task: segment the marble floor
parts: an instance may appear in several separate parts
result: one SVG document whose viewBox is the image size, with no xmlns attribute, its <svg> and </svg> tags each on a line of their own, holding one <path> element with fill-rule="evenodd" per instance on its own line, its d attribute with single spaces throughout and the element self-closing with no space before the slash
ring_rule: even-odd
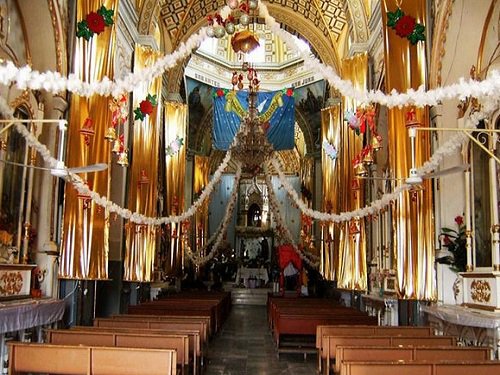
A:
<svg viewBox="0 0 500 375">
<path fill-rule="evenodd" d="M 233 305 L 231 313 L 222 329 L 209 345 L 207 363 L 204 375 L 286 375 L 307 375 L 316 373 L 317 356 L 309 354 L 305 360 L 303 354 L 282 354 L 278 357 L 267 322 L 266 306 Z"/>
</svg>

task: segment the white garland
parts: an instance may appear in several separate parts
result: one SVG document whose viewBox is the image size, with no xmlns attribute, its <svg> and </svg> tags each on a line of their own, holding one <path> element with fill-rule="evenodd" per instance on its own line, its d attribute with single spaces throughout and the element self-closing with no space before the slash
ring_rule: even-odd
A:
<svg viewBox="0 0 500 375">
<path fill-rule="evenodd" d="M 272 158 L 271 162 L 277 172 L 281 183 L 294 202 L 304 214 L 321 221 L 327 221 L 339 223 L 376 214 L 394 200 L 398 199 L 401 193 L 412 188 L 412 185 L 407 184 L 403 184 L 395 188 L 393 192 L 384 194 L 381 198 L 372 202 L 368 205 L 362 208 L 349 212 L 338 214 L 333 214 L 325 213 L 311 209 L 301 200 L 294 188 L 290 185 L 285 176 L 277 159 Z M 467 138 L 466 134 L 460 133 L 454 136 L 444 143 L 433 153 L 432 157 L 419 168 L 417 168 L 417 175 L 422 176 L 437 168 L 445 156 L 455 153 L 463 144 Z M 475 128 L 481 120 L 488 118 L 491 113 L 498 107 L 498 100 L 490 98 L 483 103 L 483 110 L 472 113 L 469 117 L 470 123 L 470 127 Z"/>
<path fill-rule="evenodd" d="M 89 97 L 96 94 L 103 96 L 107 96 L 111 95 L 116 97 L 126 92 L 132 92 L 136 87 L 145 82 L 150 82 L 170 69 L 174 67 L 188 56 L 207 38 L 206 31 L 206 27 L 202 27 L 198 33 L 194 34 L 185 42 L 180 44 L 176 51 L 171 54 L 162 57 L 151 66 L 134 73 L 129 73 L 126 77 L 113 81 L 106 77 L 103 80 L 89 83 L 80 80 L 76 74 L 71 74 L 66 78 L 59 73 L 50 71 L 42 73 L 32 69 L 28 65 L 18 68 L 10 61 L 0 67 L 0 84 L 8 86 L 16 82 L 16 87 L 21 90 L 31 89 L 34 90 L 44 90 L 54 94 L 69 91 L 85 97 Z"/>
<path fill-rule="evenodd" d="M 447 100 L 455 98 L 462 99 L 468 97 L 483 98 L 500 96 L 500 73 L 494 69 L 484 81 L 466 80 L 462 77 L 457 83 L 426 91 L 422 85 L 417 90 L 409 89 L 404 94 L 393 90 L 390 94 L 386 94 L 379 90 L 363 91 L 355 88 L 351 82 L 340 78 L 336 73 L 333 68 L 322 63 L 307 51 L 302 51 L 296 39 L 282 29 L 279 24 L 270 14 L 265 4 L 259 0 L 260 16 L 264 18 L 266 25 L 285 42 L 287 46 L 303 57 L 305 66 L 313 71 L 318 72 L 336 89 L 343 95 L 354 98 L 362 105 L 377 103 L 389 107 L 401 107 L 409 105 L 414 105 L 418 107 L 437 105 L 443 100 Z M 193 34 L 186 42 L 180 44 L 177 50 L 170 54 L 164 56 L 151 66 L 134 73 L 130 73 L 124 78 L 113 81 L 106 77 L 101 81 L 89 83 L 81 81 L 74 73 L 65 78 L 58 72 L 50 72 L 41 73 L 33 70 L 28 66 L 18 68 L 11 61 L 0 67 L 0 84 L 8 86 L 16 82 L 16 87 L 20 89 L 44 90 L 55 94 L 60 92 L 69 91 L 79 95 L 88 97 L 96 94 L 104 96 L 112 95 L 116 97 L 125 92 L 132 92 L 136 86 L 142 83 L 151 81 L 176 65 L 180 61 L 184 59 L 208 37 L 206 31 L 207 27 L 203 27 L 197 34 Z M 230 9 L 226 6 L 220 11 L 224 15 L 229 14 Z"/>
<path fill-rule="evenodd" d="M 224 159 L 215 172 L 212 178 L 199 197 L 188 210 L 181 215 L 157 218 L 149 217 L 139 213 L 121 207 L 107 198 L 92 190 L 88 186 L 78 175 L 68 171 L 68 182 L 71 183 L 80 194 L 86 195 L 97 204 L 116 214 L 137 224 L 145 224 L 159 226 L 163 224 L 183 222 L 193 216 L 199 208 L 212 193 L 216 184 L 220 182 L 222 174 L 227 167 L 231 159 L 231 152 L 228 151 Z M 67 169 L 65 165 L 61 166 L 61 162 L 51 156 L 49 149 L 44 145 L 40 143 L 36 137 L 27 130 L 27 128 L 19 123 L 16 123 L 14 127 L 26 140 L 27 145 L 37 150 L 50 168 L 60 168 Z M 12 110 L 3 97 L 0 97 L 0 112 L 5 118 L 14 119 Z"/>
<path fill-rule="evenodd" d="M 395 107 L 400 107 L 411 105 L 418 107 L 431 106 L 439 104 L 443 100 L 449 100 L 455 98 L 462 100 L 468 97 L 482 98 L 489 97 L 500 97 L 500 73 L 496 70 L 491 71 L 488 78 L 483 81 L 467 80 L 461 77 L 457 83 L 426 91 L 423 85 L 416 90 L 410 89 L 403 93 L 399 93 L 394 89 L 390 94 L 386 94 L 379 90 L 362 91 L 358 89 L 349 81 L 340 78 L 332 67 L 321 63 L 317 58 L 313 57 L 309 51 L 301 49 L 299 43 L 293 36 L 282 29 L 280 25 L 270 14 L 268 9 L 262 1 L 259 1 L 260 16 L 264 18 L 265 24 L 277 35 L 282 39 L 291 50 L 300 55 L 304 61 L 304 66 L 312 71 L 317 72 L 344 96 L 350 97 L 357 100 L 362 105 L 368 105 L 371 103 L 378 103 L 390 108 Z"/>
<path fill-rule="evenodd" d="M 271 177 L 269 173 L 268 163 L 266 162 L 264 165 L 265 182 L 267 186 L 268 192 L 269 202 L 275 217 L 277 226 L 281 231 L 284 237 L 285 241 L 291 245 L 294 251 L 298 254 L 300 258 L 310 266 L 314 268 L 318 268 L 320 264 L 319 261 L 314 261 L 309 258 L 314 258 L 314 254 L 309 254 L 299 249 L 290 232 L 282 217 L 280 207 L 273 188 L 271 181 Z"/>
<path fill-rule="evenodd" d="M 226 211 L 222 221 L 218 229 L 207 242 L 207 243 L 202 250 L 206 248 L 213 241 L 213 237 L 216 235 L 215 242 L 209 254 L 205 255 L 206 256 L 201 255 L 201 249 L 199 253 L 194 253 L 191 249 L 187 240 L 184 240 L 185 250 L 186 255 L 190 258 L 193 263 L 198 266 L 204 264 L 212 259 L 217 252 L 222 242 L 228 226 L 233 214 L 237 199 L 240 179 L 241 179 L 242 170 L 242 166 L 240 162 L 237 162 L 237 166 L 232 193 L 228 202 Z"/>
</svg>

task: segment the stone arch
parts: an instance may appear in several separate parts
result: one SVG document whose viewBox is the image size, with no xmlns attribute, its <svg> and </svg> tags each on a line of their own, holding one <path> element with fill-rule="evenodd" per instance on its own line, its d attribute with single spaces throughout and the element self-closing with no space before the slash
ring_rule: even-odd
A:
<svg viewBox="0 0 500 375">
<path fill-rule="evenodd" d="M 340 72 L 340 60 L 336 46 L 332 45 L 330 41 L 322 34 L 310 20 L 297 17 L 296 13 L 291 9 L 280 5 L 271 4 L 267 4 L 270 14 L 290 33 L 301 36 L 308 41 L 312 49 L 323 63 L 332 67 L 338 72 Z M 188 60 L 186 60 L 169 71 L 167 80 L 168 84 L 167 91 L 173 93 L 179 92 L 184 70 Z M 190 36 L 206 25 L 206 19 L 201 19 L 184 34 L 180 42 L 184 42 Z"/>
</svg>

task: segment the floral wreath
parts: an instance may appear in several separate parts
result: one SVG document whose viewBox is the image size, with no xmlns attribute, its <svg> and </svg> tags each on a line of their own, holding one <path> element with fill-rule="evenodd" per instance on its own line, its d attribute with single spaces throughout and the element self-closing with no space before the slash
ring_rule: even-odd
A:
<svg viewBox="0 0 500 375">
<path fill-rule="evenodd" d="M 172 156 L 179 152 L 181 147 L 183 146 L 183 142 L 184 142 L 183 138 L 176 136 L 176 138 L 171 142 L 169 144 L 166 148 L 166 153 L 168 156 Z"/>
<path fill-rule="evenodd" d="M 413 16 L 405 15 L 403 11 L 399 7 L 393 12 L 387 12 L 387 26 L 390 27 L 396 31 L 396 34 L 402 38 L 406 38 L 414 45 L 419 41 L 425 41 L 425 26 L 416 22 L 416 20 Z"/>
<path fill-rule="evenodd" d="M 99 34 L 103 32 L 106 26 L 111 26 L 114 22 L 113 20 L 114 12 L 113 8 L 108 10 L 104 5 L 99 8 L 98 12 L 91 12 L 86 16 L 85 20 L 78 22 L 76 36 L 81 37 L 88 41 L 92 38 L 94 34 Z"/>
<path fill-rule="evenodd" d="M 153 112 L 154 107 L 158 106 L 157 105 L 157 96 L 155 95 L 148 94 L 146 99 L 140 102 L 139 107 L 138 107 L 134 110 L 134 114 L 135 114 L 134 120 L 144 120 L 145 117 Z"/>
</svg>

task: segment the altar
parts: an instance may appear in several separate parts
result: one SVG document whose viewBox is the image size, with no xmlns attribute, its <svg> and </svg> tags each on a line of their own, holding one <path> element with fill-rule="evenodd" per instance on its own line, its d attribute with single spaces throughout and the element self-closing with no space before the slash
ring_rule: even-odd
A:
<svg viewBox="0 0 500 375">
<path fill-rule="evenodd" d="M 460 342 L 465 345 L 484 346 L 490 346 L 498 359 L 500 358 L 500 316 L 498 313 L 474 310 L 464 307 L 452 305 L 442 305 L 438 306 L 422 306 L 421 310 L 427 314 L 430 325 L 437 331 L 444 335 L 453 335 L 458 337 Z"/>
<path fill-rule="evenodd" d="M 258 286 L 265 286 L 269 282 L 269 278 L 267 269 L 263 267 L 259 268 L 240 267 L 237 272 L 236 277 L 236 283 L 238 284 L 242 282 L 246 288 L 254 288 Z"/>
<path fill-rule="evenodd" d="M 5 301 L 0 303 L 0 359 L 4 361 L 6 348 L 5 343 L 7 334 L 12 333 L 19 332 L 20 339 L 24 341 L 24 331 L 28 329 L 35 328 L 38 342 L 42 342 L 42 327 L 55 323 L 63 318 L 65 307 L 65 301 L 51 298 L 41 299 L 30 299 Z"/>
</svg>

